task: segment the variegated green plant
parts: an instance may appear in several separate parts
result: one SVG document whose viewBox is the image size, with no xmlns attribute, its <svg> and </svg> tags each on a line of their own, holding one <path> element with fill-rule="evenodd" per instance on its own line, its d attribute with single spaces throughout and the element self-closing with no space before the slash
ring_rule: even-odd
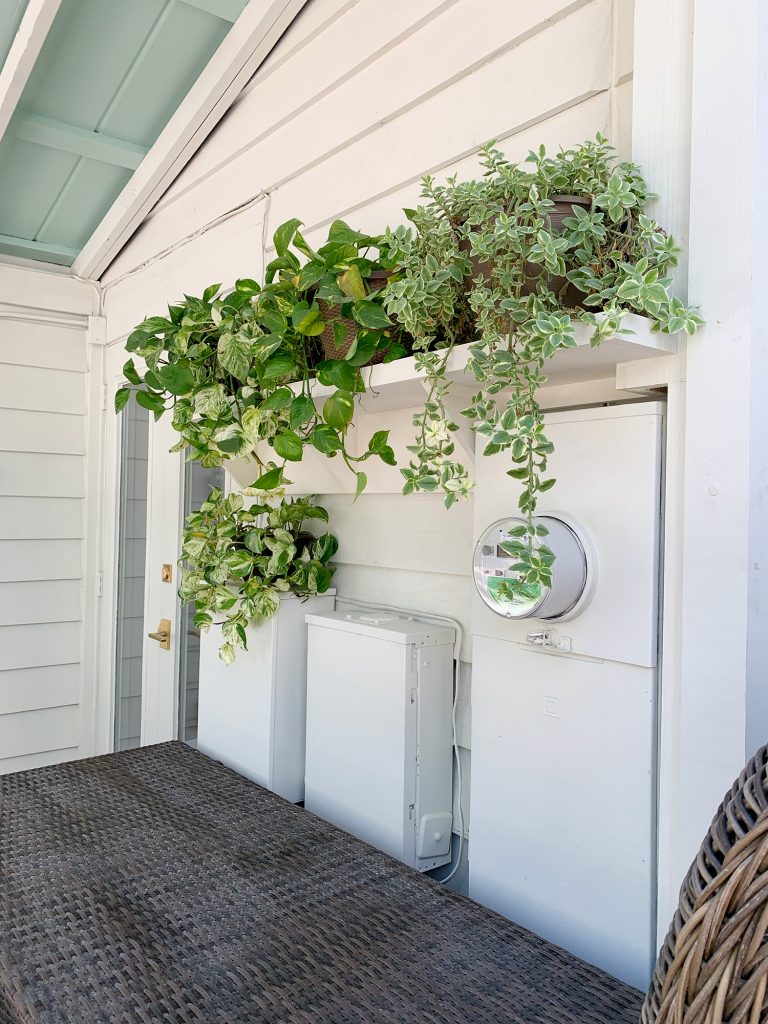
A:
<svg viewBox="0 0 768 1024">
<path fill-rule="evenodd" d="M 674 241 L 645 211 L 650 196 L 636 165 L 618 162 L 604 137 L 597 139 L 550 157 L 543 147 L 528 156 L 527 167 L 510 163 L 491 143 L 482 150 L 483 180 L 462 182 L 453 177 L 441 186 L 428 177 L 423 181 L 424 206 L 406 212 L 413 227 L 400 226 L 385 233 L 390 259 L 400 270 L 387 289 L 384 307 L 413 336 L 417 362 L 427 376 L 428 399 L 413 419 L 417 434 L 409 467 L 403 469 L 406 492 L 443 490 L 447 506 L 470 493 L 472 482 L 468 470 L 457 460 L 453 436 L 458 427 L 449 397 L 448 363 L 456 343 L 470 341 L 468 368 L 479 388 L 463 413 L 481 440 L 485 455 L 508 452 L 513 465 L 508 474 L 521 482 L 519 505 L 528 523 L 514 543 L 515 587 L 551 585 L 553 559 L 535 526 L 538 497 L 555 485 L 546 468 L 553 446 L 547 438 L 537 392 L 546 381 L 545 364 L 560 349 L 576 346 L 576 325 L 587 325 L 592 346 L 623 330 L 622 321 L 631 311 L 650 318 L 654 331 L 694 333 L 703 320 L 672 294 L 669 271 L 677 262 L 678 249 Z M 552 218 L 557 196 L 570 215 Z"/>
<path fill-rule="evenodd" d="M 215 623 L 221 625 L 223 641 L 219 653 L 224 663 L 232 663 L 237 648 L 247 650 L 247 626 L 276 614 L 281 594 L 290 593 L 305 597 L 325 592 L 331 585 L 334 569 L 328 564 L 339 546 L 336 539 L 330 532 L 315 537 L 302 528 L 309 519 L 328 522 L 327 511 L 305 499 L 285 500 L 273 506 L 257 505 L 245 509 L 242 495 L 235 493 L 226 496 L 215 487 L 199 510 L 189 515 L 184 529 L 179 594 L 182 601 L 195 603 L 194 625 L 206 631 Z"/>
<path fill-rule="evenodd" d="M 307 447 L 331 458 L 339 457 L 355 475 L 358 495 L 368 483 L 362 464 L 372 457 L 394 465 L 395 459 L 386 431 L 376 431 L 362 453 L 352 453 L 346 445 L 357 393 L 365 390 L 360 370 L 381 345 L 394 357 L 399 353 L 391 338 L 393 326 L 383 309 L 380 289 L 369 290 L 365 280 L 379 264 L 372 253 L 378 239 L 355 232 L 340 220 L 331 226 L 326 243 L 315 253 L 299 232 L 300 222 L 292 219 L 274 232 L 275 259 L 268 265 L 264 286 L 251 279 L 237 280 L 234 290 L 221 295 L 219 285 L 211 285 L 200 297 L 190 296 L 169 308 L 167 316 L 148 316 L 127 338 L 126 350 L 145 362 L 142 370 L 131 357 L 122 369 L 129 385 L 116 391 L 115 408 L 119 412 L 134 395 L 136 401 L 158 417 L 169 413 L 180 438 L 175 448 L 207 467 L 218 466 L 233 458 L 246 457 L 254 462 L 254 486 L 266 492 L 282 488 L 288 466 L 301 460 Z M 326 328 L 317 298 L 340 305 L 358 329 L 358 338 L 344 359 L 321 359 L 313 342 Z M 332 390 L 318 407 L 312 398 L 313 378 Z"/>
</svg>

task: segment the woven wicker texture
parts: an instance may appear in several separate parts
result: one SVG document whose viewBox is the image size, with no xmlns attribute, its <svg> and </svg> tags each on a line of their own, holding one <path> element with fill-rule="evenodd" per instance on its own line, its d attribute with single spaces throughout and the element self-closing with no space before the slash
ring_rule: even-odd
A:
<svg viewBox="0 0 768 1024">
<path fill-rule="evenodd" d="M 343 315 L 340 307 L 329 303 L 324 300 L 318 299 L 318 304 L 322 318 L 326 326 L 319 337 L 323 352 L 324 358 L 342 360 L 347 356 L 356 338 L 359 328 L 355 321 Z M 368 365 L 375 365 L 382 362 L 386 353 L 386 349 L 377 349 L 369 361 Z M 345 334 L 341 343 L 337 345 L 334 328 L 334 324 L 339 324 L 344 328 Z"/>
<path fill-rule="evenodd" d="M 682 886 L 679 907 L 660 953 L 653 979 L 642 1013 L 643 1024 L 762 1024 L 768 1020 L 768 846 L 768 747 L 763 747 L 748 764 L 720 806 L 701 849 Z"/>
<path fill-rule="evenodd" d="M 641 994 L 464 898 L 458 896 L 184 746 L 174 743 L 0 777 L 0 1020 L 5 1024 L 255 1024 L 566 1024 L 637 1024 Z"/>
</svg>

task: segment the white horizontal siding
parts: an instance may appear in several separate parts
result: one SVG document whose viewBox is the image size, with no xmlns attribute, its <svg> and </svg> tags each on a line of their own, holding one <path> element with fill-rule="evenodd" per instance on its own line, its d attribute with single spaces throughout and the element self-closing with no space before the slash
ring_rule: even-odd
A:
<svg viewBox="0 0 768 1024">
<path fill-rule="evenodd" d="M 41 537 L 53 539 L 80 539 L 83 535 L 82 505 L 79 499 L 38 497 L 0 496 L 0 542 L 4 540 L 34 540 Z M 0 553 L 0 573 L 3 562 Z M 12 548 L 6 547 L 6 554 Z"/>
<path fill-rule="evenodd" d="M 78 746 L 73 746 L 55 750 L 45 750 L 39 753 L 29 753 L 7 757 L 0 757 L 0 775 L 66 762 L 77 757 L 78 753 Z"/>
<path fill-rule="evenodd" d="M 80 584 L 78 580 L 67 580 L 56 579 L 52 580 L 0 583 L 0 629 L 7 625 L 22 625 L 38 623 L 71 622 L 78 620 L 80 597 Z"/>
<path fill-rule="evenodd" d="M 14 770 L 32 765 L 25 759 L 30 755 L 44 755 L 38 759 L 38 763 L 47 763 L 46 753 L 66 748 L 73 751 L 78 745 L 78 709 L 76 705 L 65 707 L 49 708 L 0 716 L 0 772 L 9 770 L 4 759 L 11 758 L 17 759 Z"/>
<path fill-rule="evenodd" d="M 83 498 L 83 460 L 80 455 L 1 451 L 0 456 L 0 485 L 5 496 Z"/>
<path fill-rule="evenodd" d="M 80 541 L 42 538 L 13 541 L 0 541 L 0 583 L 58 579 L 82 579 L 82 549 Z"/>
<path fill-rule="evenodd" d="M 0 309 L 0 773 L 58 761 L 77 754 L 79 747 L 82 630 L 83 518 L 87 359 L 86 320 L 73 317 L 69 308 L 59 322 L 53 312 L 41 316 L 39 309 L 52 310 L 69 296 L 69 306 L 77 306 L 92 290 L 71 292 L 56 282 L 50 297 L 41 292 L 38 309 L 18 307 L 12 315 Z M 42 288 L 51 276 L 33 274 L 35 284 Z M 0 299 L 11 301 L 2 290 L 5 279 L 0 266 Z"/>
<path fill-rule="evenodd" d="M 15 714 L 42 709 L 76 705 L 79 698 L 79 666 L 75 664 L 19 669 L 0 671 L 0 702 L 5 714 Z"/>
<path fill-rule="evenodd" d="M 85 422 L 83 416 L 5 408 L 0 410 L 0 451 L 72 455 L 85 455 Z"/>
<path fill-rule="evenodd" d="M 86 413 L 84 382 L 84 377 L 82 373 L 14 365 L 3 365 L 0 375 L 0 408 L 64 413 L 82 416 Z"/>
</svg>

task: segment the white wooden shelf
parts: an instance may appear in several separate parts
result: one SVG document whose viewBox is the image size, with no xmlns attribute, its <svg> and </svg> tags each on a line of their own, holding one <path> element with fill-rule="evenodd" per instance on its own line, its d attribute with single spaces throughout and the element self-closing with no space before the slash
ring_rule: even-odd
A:
<svg viewBox="0 0 768 1024">
<path fill-rule="evenodd" d="M 587 324 L 576 326 L 577 347 L 559 351 L 544 367 L 549 379 L 539 398 L 544 410 L 613 401 L 623 396 L 616 383 L 617 367 L 627 363 L 673 354 L 678 350 L 675 336 L 652 333 L 650 321 L 638 315 L 628 315 L 622 323 L 633 333 L 615 335 L 604 340 L 598 349 L 589 346 L 590 329 Z M 349 437 L 349 451 L 362 455 L 372 432 L 383 429 L 390 430 L 390 439 L 400 467 L 409 463 L 407 445 L 414 443 L 411 416 L 404 413 L 422 407 L 426 396 L 424 373 L 416 369 L 414 356 L 362 369 L 367 391 L 356 398 L 357 409 Z M 340 458 L 329 459 L 308 446 L 300 463 L 289 463 L 285 474 L 293 481 L 288 493 L 353 493 L 355 480 Z M 459 428 L 454 436 L 459 459 L 469 468 L 474 463 L 475 436 L 468 422 L 460 414 L 471 394 L 478 390 L 478 384 L 468 371 L 469 345 L 455 347 L 449 359 L 446 374 L 454 383 L 445 405 Z M 398 493 L 403 483 L 399 469 L 371 459 L 362 466 L 369 475 L 368 493 Z M 228 462 L 226 467 L 241 487 L 250 484 L 258 474 L 252 462 L 239 459 Z M 337 389 L 314 382 L 311 387 L 312 395 L 318 405 Z M 264 458 L 274 458 L 274 453 L 265 448 Z"/>
<path fill-rule="evenodd" d="M 575 384 L 615 377 L 616 367 L 623 363 L 671 354 L 678 350 L 675 336 L 651 332 L 651 323 L 646 317 L 630 314 L 624 318 L 623 326 L 634 333 L 616 335 L 606 338 L 598 348 L 590 348 L 591 327 L 584 324 L 576 324 L 577 346 L 560 351 L 544 365 L 548 378 L 547 387 Z M 362 372 L 367 392 L 358 397 L 360 410 L 366 412 L 380 412 L 417 407 L 424 399 L 424 372 L 416 369 L 415 358 L 411 356 L 390 362 L 364 368 Z M 470 344 L 455 347 L 449 359 L 446 377 L 471 390 L 478 390 L 478 384 L 467 370 Z M 337 389 L 314 382 L 311 395 L 319 402 Z"/>
</svg>

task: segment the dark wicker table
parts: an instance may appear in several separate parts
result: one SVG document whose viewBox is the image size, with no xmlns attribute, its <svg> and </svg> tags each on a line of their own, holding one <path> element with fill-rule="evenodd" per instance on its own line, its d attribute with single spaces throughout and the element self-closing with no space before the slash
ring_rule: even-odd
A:
<svg viewBox="0 0 768 1024">
<path fill-rule="evenodd" d="M 0 777 L 0 1023 L 5 1024 L 252 1024 L 360 1024 L 366 1022 L 407 1024 L 637 1024 L 642 995 L 496 915 L 422 877 L 304 811 L 285 802 L 179 743 Z"/>
</svg>

